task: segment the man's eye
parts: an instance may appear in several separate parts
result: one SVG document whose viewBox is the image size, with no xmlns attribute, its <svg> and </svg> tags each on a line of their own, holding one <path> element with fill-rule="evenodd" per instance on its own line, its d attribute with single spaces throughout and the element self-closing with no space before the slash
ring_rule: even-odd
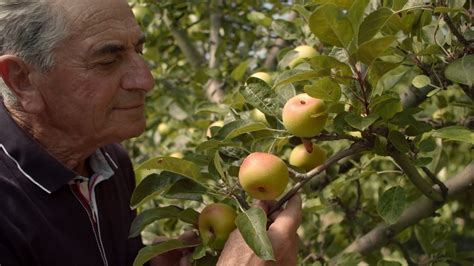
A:
<svg viewBox="0 0 474 266">
<path fill-rule="evenodd" d="M 114 60 L 110 60 L 101 62 L 99 64 L 103 66 L 106 66 L 114 64 L 116 62 L 115 58 Z"/>
</svg>

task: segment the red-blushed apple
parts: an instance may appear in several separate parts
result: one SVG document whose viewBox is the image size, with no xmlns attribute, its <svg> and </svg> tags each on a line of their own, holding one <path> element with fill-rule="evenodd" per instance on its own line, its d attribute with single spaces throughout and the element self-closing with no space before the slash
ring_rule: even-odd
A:
<svg viewBox="0 0 474 266">
<path fill-rule="evenodd" d="M 293 69 L 295 67 L 299 64 L 303 62 L 304 62 L 305 57 L 307 59 L 314 57 L 318 55 L 318 53 L 313 47 L 306 45 L 302 45 L 297 47 L 292 51 L 295 51 L 297 54 L 293 60 L 288 64 L 289 68 Z"/>
<path fill-rule="evenodd" d="M 262 80 L 270 86 L 272 86 L 273 80 L 272 82 L 272 77 L 266 72 L 255 72 L 249 77 L 254 77 L 258 78 Z"/>
<path fill-rule="evenodd" d="M 260 152 L 254 152 L 247 156 L 244 160 L 239 170 L 239 181 L 243 189 L 253 198 L 263 200 L 271 200 L 275 199 L 283 193 L 288 183 L 289 177 L 288 167 L 283 160 L 273 154 Z"/>
<path fill-rule="evenodd" d="M 200 235 L 204 245 L 212 249 L 217 250 L 221 250 L 224 246 L 228 238 L 230 233 L 236 228 L 235 221 L 237 215 L 234 209 L 227 204 L 219 203 L 213 203 L 206 206 L 201 212 L 198 219 L 198 227 Z"/>
<path fill-rule="evenodd" d="M 323 100 L 312 97 L 305 93 L 301 93 L 289 99 L 284 106 L 282 112 L 282 116 L 283 124 L 288 131 L 290 133 L 296 136 L 310 138 L 320 133 L 324 127 L 328 117 L 327 108 Z"/>
<path fill-rule="evenodd" d="M 326 159 L 326 153 L 318 144 L 312 143 L 312 150 L 310 154 L 303 143 L 293 148 L 290 154 L 289 159 L 289 164 L 302 169 L 306 171 L 309 171 L 318 166 L 324 163 Z"/>
</svg>

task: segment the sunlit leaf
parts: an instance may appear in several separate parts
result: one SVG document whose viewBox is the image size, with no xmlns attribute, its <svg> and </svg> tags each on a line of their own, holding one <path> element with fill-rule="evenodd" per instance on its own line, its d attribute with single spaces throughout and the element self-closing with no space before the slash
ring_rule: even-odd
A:
<svg viewBox="0 0 474 266">
<path fill-rule="evenodd" d="M 327 77 L 320 79 L 312 84 L 304 87 L 304 91 L 309 95 L 315 98 L 321 99 L 323 100 L 336 102 L 340 99 L 341 95 L 341 90 L 339 84 Z"/>
<path fill-rule="evenodd" d="M 433 136 L 436 137 L 442 138 L 447 140 L 456 141 L 466 142 L 472 144 L 474 144 L 474 132 L 470 130 L 467 128 L 460 126 L 449 126 L 451 127 L 447 127 L 439 129 L 433 132 Z"/>
<path fill-rule="evenodd" d="M 445 69 L 445 77 L 454 82 L 470 86 L 473 86 L 474 77 L 473 72 L 474 74 L 474 56 L 473 54 L 467 55 L 454 61 L 448 65 Z"/>
<path fill-rule="evenodd" d="M 365 18 L 360 26 L 358 37 L 358 43 L 361 44 L 370 40 L 382 29 L 389 19 L 393 14 L 393 11 L 387 8 L 380 8 L 370 14 Z"/>
<path fill-rule="evenodd" d="M 362 131 L 364 130 L 374 123 L 380 116 L 376 114 L 370 114 L 369 116 L 365 117 L 360 116 L 352 113 L 349 114 L 345 116 L 345 121 L 351 126 L 357 129 Z"/>
<path fill-rule="evenodd" d="M 343 10 L 332 4 L 326 4 L 317 8 L 310 17 L 309 21 L 309 25 L 311 32 L 323 42 L 339 47 L 348 47 L 348 45 L 352 39 L 353 33 L 353 29 L 351 23 L 347 17 L 347 10 Z"/>
<path fill-rule="evenodd" d="M 385 51 L 389 48 L 396 39 L 394 36 L 387 36 L 375 39 L 374 39 L 361 44 L 356 52 L 356 56 L 358 60 L 367 65 L 371 65 L 374 60 L 383 55 Z"/>
<path fill-rule="evenodd" d="M 248 245 L 255 253 L 256 255 L 265 260 L 275 260 L 271 243 L 267 235 L 266 228 L 267 218 L 265 212 L 260 208 L 252 208 L 238 215 L 235 221 L 236 225 L 245 241 Z"/>
<path fill-rule="evenodd" d="M 234 138 L 240 135 L 256 131 L 263 130 L 267 129 L 267 126 L 263 123 L 259 122 L 255 122 L 244 120 L 237 120 L 226 124 L 218 131 L 216 136 L 214 137 L 217 139 L 225 140 L 229 140 Z"/>
</svg>

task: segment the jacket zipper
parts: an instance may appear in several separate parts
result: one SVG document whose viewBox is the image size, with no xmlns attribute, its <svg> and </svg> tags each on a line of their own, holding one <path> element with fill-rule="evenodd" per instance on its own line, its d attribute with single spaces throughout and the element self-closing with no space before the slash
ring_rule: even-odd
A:
<svg viewBox="0 0 474 266">
<path fill-rule="evenodd" d="M 104 266 L 108 266 L 108 262 L 107 261 L 104 247 L 102 241 L 101 237 L 98 227 L 96 212 L 93 211 L 88 200 L 84 197 L 80 191 L 79 186 L 79 184 L 75 183 L 70 185 L 70 186 L 72 193 L 76 199 L 80 202 L 81 206 L 83 207 L 87 214 L 93 231 L 97 246 L 99 250 Z"/>
</svg>

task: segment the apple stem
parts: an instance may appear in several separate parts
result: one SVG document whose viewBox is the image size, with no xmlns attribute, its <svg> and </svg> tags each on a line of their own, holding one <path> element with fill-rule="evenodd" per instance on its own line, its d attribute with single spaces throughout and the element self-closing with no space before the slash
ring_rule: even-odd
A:
<svg viewBox="0 0 474 266">
<path fill-rule="evenodd" d="M 304 145 L 305 149 L 308 153 L 312 153 L 313 149 L 313 142 L 312 144 L 311 139 L 303 138 L 301 138 L 302 142 Z"/>
<path fill-rule="evenodd" d="M 321 165 L 317 167 L 305 174 L 298 174 L 294 177 L 302 181 L 297 182 L 294 187 L 285 194 L 273 207 L 269 212 L 267 216 L 270 217 L 274 212 L 278 210 L 293 196 L 309 181 L 316 176 L 317 176 L 328 168 L 333 164 L 346 157 L 351 156 L 370 149 L 369 145 L 364 142 L 358 142 L 351 145 L 348 149 L 341 151 L 328 159 Z"/>
</svg>

